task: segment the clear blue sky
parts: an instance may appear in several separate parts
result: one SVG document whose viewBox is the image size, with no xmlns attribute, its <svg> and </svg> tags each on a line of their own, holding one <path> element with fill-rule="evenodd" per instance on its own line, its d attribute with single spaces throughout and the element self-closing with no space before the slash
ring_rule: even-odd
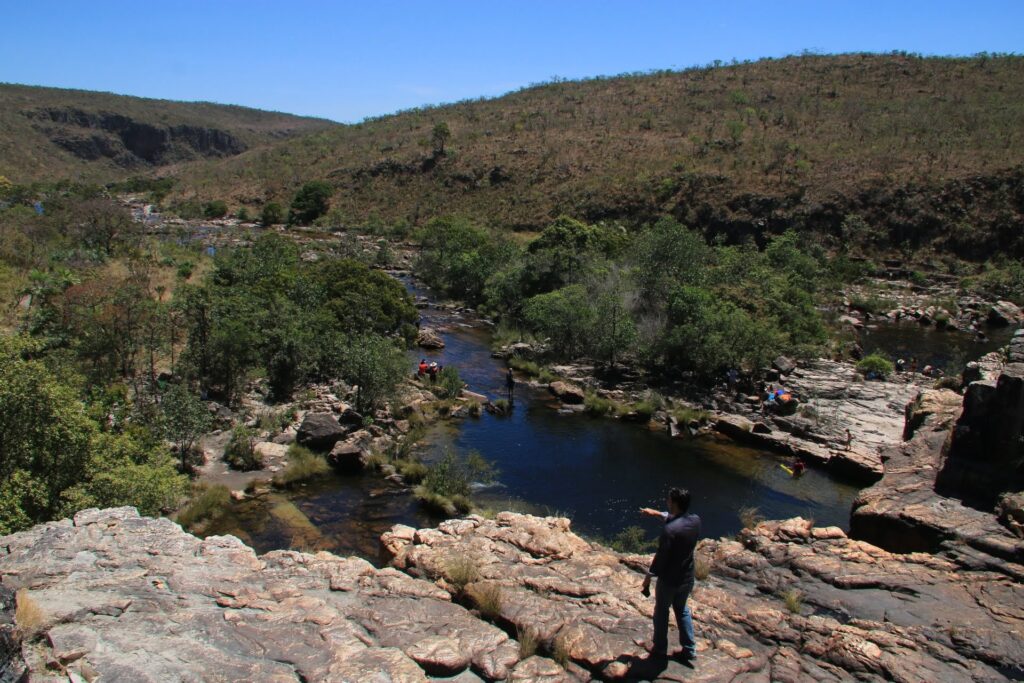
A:
<svg viewBox="0 0 1024 683">
<path fill-rule="evenodd" d="M 692 65 L 799 53 L 903 50 L 932 55 L 960 55 L 981 52 L 1024 52 L 1024 1 L 948 1 L 764 0 L 698 1 L 523 0 L 318 2 L 301 0 L 133 0 L 0 0 L 0 82 L 69 87 L 179 100 L 207 100 L 324 117 L 346 122 L 420 105 L 499 94 L 556 76 L 571 78 Z"/>
</svg>

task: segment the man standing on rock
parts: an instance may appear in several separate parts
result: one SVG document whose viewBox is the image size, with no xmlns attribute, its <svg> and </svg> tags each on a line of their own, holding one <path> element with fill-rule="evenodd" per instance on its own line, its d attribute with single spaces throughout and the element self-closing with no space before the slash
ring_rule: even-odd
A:
<svg viewBox="0 0 1024 683">
<path fill-rule="evenodd" d="M 669 614 L 670 606 L 675 613 L 682 649 L 678 656 L 684 661 L 692 661 L 696 656 L 695 644 L 691 612 L 686 603 L 694 585 L 694 555 L 701 528 L 701 519 L 695 514 L 688 514 L 691 496 L 687 489 L 671 488 L 668 498 L 668 512 L 662 512 L 649 508 L 640 509 L 642 514 L 661 517 L 666 521 L 660 538 L 658 549 L 643 583 L 642 593 L 649 596 L 651 577 L 657 578 L 653 623 L 654 633 L 651 654 L 655 657 L 666 657 Z"/>
</svg>

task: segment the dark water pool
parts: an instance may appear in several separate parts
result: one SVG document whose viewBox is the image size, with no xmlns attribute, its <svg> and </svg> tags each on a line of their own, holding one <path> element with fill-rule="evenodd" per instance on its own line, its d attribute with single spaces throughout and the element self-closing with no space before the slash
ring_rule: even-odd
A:
<svg viewBox="0 0 1024 683">
<path fill-rule="evenodd" d="M 893 360 L 903 358 L 909 364 L 912 358 L 917 357 L 919 371 L 928 365 L 940 368 L 947 373 L 959 373 L 965 364 L 1008 344 L 1015 328 L 984 328 L 987 339 L 979 342 L 973 333 L 961 331 L 947 331 L 909 321 L 892 323 L 885 323 L 862 330 L 860 334 L 860 343 L 866 354 L 879 353 Z"/>
</svg>

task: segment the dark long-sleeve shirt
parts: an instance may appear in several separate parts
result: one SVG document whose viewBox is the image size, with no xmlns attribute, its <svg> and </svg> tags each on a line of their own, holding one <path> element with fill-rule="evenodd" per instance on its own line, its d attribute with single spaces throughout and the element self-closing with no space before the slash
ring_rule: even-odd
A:
<svg viewBox="0 0 1024 683">
<path fill-rule="evenodd" d="M 648 572 L 660 580 L 679 585 L 693 581 L 694 576 L 694 553 L 701 529 L 701 519 L 695 514 L 668 517 L 659 540 L 659 546 Z"/>
</svg>

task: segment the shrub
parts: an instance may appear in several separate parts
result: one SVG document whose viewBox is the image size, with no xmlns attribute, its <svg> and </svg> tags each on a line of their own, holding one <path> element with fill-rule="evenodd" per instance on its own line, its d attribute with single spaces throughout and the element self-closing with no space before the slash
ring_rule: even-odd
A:
<svg viewBox="0 0 1024 683">
<path fill-rule="evenodd" d="M 316 454 L 304 447 L 294 444 L 288 448 L 288 464 L 285 469 L 273 478 L 272 483 L 276 486 L 282 488 L 288 488 L 296 484 L 325 474 L 330 471 L 330 467 L 325 458 Z"/>
<path fill-rule="evenodd" d="M 501 398 L 494 401 L 493 405 L 495 413 L 500 416 L 509 415 L 512 407 L 510 402 L 507 399 Z"/>
<path fill-rule="evenodd" d="M 285 219 L 285 211 L 281 204 L 274 202 L 270 202 L 262 209 L 260 220 L 261 224 L 265 227 L 276 224 L 284 223 Z"/>
<path fill-rule="evenodd" d="M 460 397 L 464 384 L 456 368 L 452 367 L 445 367 L 438 373 L 437 384 L 437 393 L 444 399 L 452 399 Z"/>
<path fill-rule="evenodd" d="M 211 486 L 199 485 L 194 491 L 192 499 L 177 515 L 177 521 L 184 529 L 192 529 L 201 522 L 215 519 L 223 514 L 230 507 L 231 498 L 229 489 L 223 485 L 215 485 Z"/>
<path fill-rule="evenodd" d="M 656 542 L 646 538 L 644 529 L 638 526 L 630 526 L 619 532 L 611 541 L 610 545 L 615 551 L 626 553 L 641 553 L 648 552 L 656 546 Z"/>
<path fill-rule="evenodd" d="M 249 471 L 261 469 L 263 465 L 261 458 L 255 449 L 255 436 L 249 429 L 243 426 L 238 426 L 233 429 L 231 438 L 225 450 L 224 459 L 231 468 L 243 471 Z"/>
<path fill-rule="evenodd" d="M 711 559 L 705 554 L 701 552 L 695 551 L 694 560 L 694 572 L 696 580 L 705 580 L 710 575 L 713 563 Z"/>
<path fill-rule="evenodd" d="M 237 212 L 236 216 L 239 221 L 246 222 L 250 221 L 250 215 L 246 207 L 241 207 Z"/>
<path fill-rule="evenodd" d="M 479 401 L 471 401 L 467 404 L 467 408 L 468 414 L 472 417 L 480 417 L 482 410 L 482 405 Z"/>
<path fill-rule="evenodd" d="M 327 212 L 329 207 L 329 200 L 334 191 L 329 184 L 323 181 L 310 181 L 303 185 L 293 199 L 289 213 L 288 220 L 290 224 L 309 224 Z"/>
<path fill-rule="evenodd" d="M 595 415 L 606 415 L 610 413 L 615 412 L 616 404 L 613 400 L 601 397 L 594 393 L 586 393 L 584 400 L 584 407 L 586 411 Z"/>
<path fill-rule="evenodd" d="M 856 367 L 857 372 L 868 378 L 875 376 L 882 378 L 889 376 L 893 371 L 893 365 L 889 360 L 878 354 L 871 354 L 859 362 Z"/>
<path fill-rule="evenodd" d="M 195 265 L 190 261 L 186 260 L 178 264 L 176 273 L 179 278 L 186 280 L 190 278 L 194 271 Z"/>
<path fill-rule="evenodd" d="M 203 208 L 203 214 L 205 218 L 212 219 L 216 219 L 224 217 L 228 212 L 227 204 L 221 200 L 214 200 L 205 204 Z"/>
</svg>

